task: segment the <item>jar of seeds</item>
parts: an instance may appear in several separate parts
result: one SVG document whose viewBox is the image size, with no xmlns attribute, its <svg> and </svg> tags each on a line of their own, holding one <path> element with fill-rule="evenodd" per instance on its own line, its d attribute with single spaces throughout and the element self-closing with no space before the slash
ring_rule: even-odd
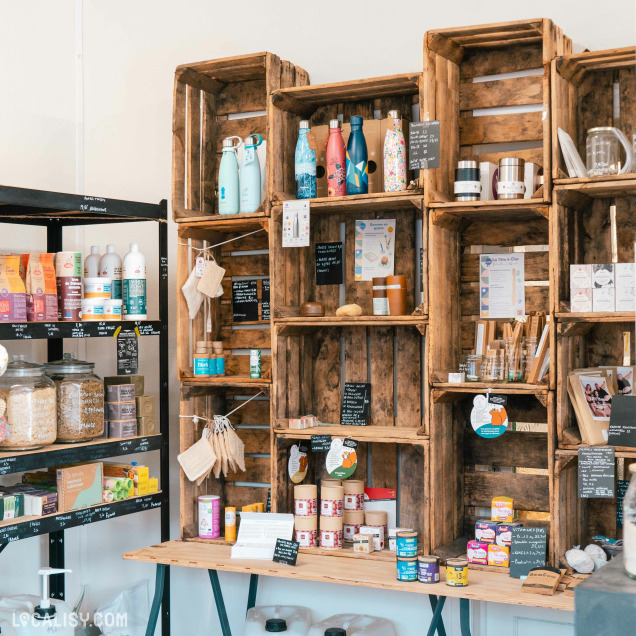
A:
<svg viewBox="0 0 636 636">
<path fill-rule="evenodd" d="M 57 442 L 79 442 L 86 441 L 102 436 L 104 428 L 104 388 L 102 379 L 93 372 L 95 364 L 91 362 L 76 360 L 73 353 L 65 353 L 63 359 L 45 365 L 46 373 L 53 381 L 57 389 Z"/>
<path fill-rule="evenodd" d="M 54 383 L 44 375 L 44 366 L 26 362 L 23 356 L 15 356 L 14 361 L 8 364 L 5 374 L 0 379 L 0 449 L 9 449 L 17 451 L 36 449 L 55 442 L 57 433 L 56 420 L 56 393 Z"/>
</svg>

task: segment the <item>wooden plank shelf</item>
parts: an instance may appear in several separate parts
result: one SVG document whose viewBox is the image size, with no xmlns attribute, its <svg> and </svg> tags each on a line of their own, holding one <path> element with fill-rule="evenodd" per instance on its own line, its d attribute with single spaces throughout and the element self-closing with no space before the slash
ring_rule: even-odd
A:
<svg viewBox="0 0 636 636">
<path fill-rule="evenodd" d="M 149 510 L 160 507 L 164 501 L 164 494 L 160 491 L 154 494 L 130 498 L 116 502 L 98 505 L 71 511 L 39 517 L 35 516 L 25 516 L 14 519 L 0 521 L 0 544 L 67 529 L 112 518 Z"/>
<path fill-rule="evenodd" d="M 181 374 L 180 381 L 184 384 L 190 386 L 203 386 L 236 388 L 245 387 L 269 389 L 272 383 L 270 378 L 263 378 L 255 379 L 248 376 L 212 376 L 205 378 L 199 378 L 192 376 Z"/>
<path fill-rule="evenodd" d="M 200 233 L 204 231 L 209 231 L 229 233 L 236 232 L 246 232 L 263 228 L 267 231 L 268 227 L 269 214 L 263 211 L 251 213 L 227 214 L 211 214 L 199 216 L 194 216 L 194 211 L 187 211 L 183 210 L 175 219 L 179 224 L 180 232 L 180 236 L 184 238 L 197 238 Z"/>
<path fill-rule="evenodd" d="M 555 316 L 559 322 L 567 324 L 578 323 L 610 323 L 633 322 L 636 320 L 636 312 L 582 312 L 578 313 L 564 312 L 556 312 Z"/>
<path fill-rule="evenodd" d="M 432 383 L 433 389 L 434 401 L 439 402 L 448 400 L 452 394 L 458 394 L 458 400 L 461 394 L 471 394 L 486 393 L 491 390 L 500 393 L 511 395 L 528 395 L 545 396 L 548 392 L 548 386 L 544 384 L 533 384 L 509 382 L 491 383 L 477 382 L 455 383 L 436 382 Z"/>
<path fill-rule="evenodd" d="M 342 426 L 338 425 L 330 426 L 320 426 L 300 430 L 286 428 L 287 420 L 277 420 L 274 432 L 277 437 L 289 439 L 308 439 L 315 435 L 330 435 L 334 437 L 347 437 L 360 441 L 394 443 L 427 444 L 429 438 L 419 433 L 423 429 L 396 426 L 392 427 L 382 426 Z"/>
<path fill-rule="evenodd" d="M 617 175 L 610 177 L 600 177 L 572 179 L 560 179 L 555 181 L 555 195 L 558 203 L 567 207 L 584 208 L 589 207 L 594 199 L 636 196 L 636 173 Z"/>
<path fill-rule="evenodd" d="M 0 451 L 0 475 L 8 474 L 84 461 L 95 461 L 108 458 L 151 451 L 160 449 L 162 444 L 162 434 L 147 436 L 139 436 L 122 439 L 109 439 L 100 438 L 95 440 L 73 444 L 65 444 L 59 443 L 46 446 L 40 449 L 18 452 Z"/>
<path fill-rule="evenodd" d="M 384 327 L 399 327 L 411 325 L 418 328 L 423 335 L 429 318 L 422 315 L 414 316 L 357 316 L 353 317 L 341 316 L 327 316 L 314 318 L 302 317 L 294 317 L 278 318 L 274 320 L 274 325 L 278 335 L 290 335 L 298 330 L 315 329 L 330 327 Z"/>
<path fill-rule="evenodd" d="M 336 214 L 367 214 L 377 211 L 386 212 L 416 208 L 422 211 L 423 205 L 422 190 L 415 189 L 399 192 L 385 192 L 360 195 L 352 195 L 337 197 L 321 197 L 313 199 L 309 199 L 311 215 Z M 277 220 L 282 214 L 283 199 L 290 197 L 275 192 L 273 202 L 273 215 Z"/>
<path fill-rule="evenodd" d="M 522 200 L 510 200 L 463 202 L 430 202 L 432 224 L 457 231 L 462 223 L 485 220 L 491 222 L 522 221 L 540 218 L 549 219 L 549 204 L 540 199 L 524 199 Z"/>
<path fill-rule="evenodd" d="M 556 449 L 555 454 L 559 458 L 577 457 L 579 448 L 585 448 L 590 447 L 585 444 L 573 445 L 569 445 L 560 445 L 558 449 Z M 621 458 L 636 459 L 636 448 L 626 447 L 622 447 L 614 447 L 615 451 L 615 458 Z"/>
</svg>

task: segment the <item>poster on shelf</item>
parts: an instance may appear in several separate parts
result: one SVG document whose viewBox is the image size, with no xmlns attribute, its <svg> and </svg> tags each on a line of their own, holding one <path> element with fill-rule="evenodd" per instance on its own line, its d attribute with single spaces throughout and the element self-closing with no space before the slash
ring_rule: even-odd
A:
<svg viewBox="0 0 636 636">
<path fill-rule="evenodd" d="M 296 484 L 302 483 L 307 473 L 308 467 L 308 450 L 306 444 L 299 442 L 298 444 L 294 444 L 290 447 L 288 465 L 288 472 L 290 480 Z"/>
<path fill-rule="evenodd" d="M 330 476 L 336 479 L 346 479 L 352 476 L 356 469 L 357 465 L 357 452 L 358 442 L 352 439 L 346 438 L 344 440 L 339 438 L 334 438 L 331 443 L 331 447 L 326 458 L 326 469 Z"/>
<path fill-rule="evenodd" d="M 375 277 L 384 277 L 394 275 L 394 255 L 396 236 L 396 224 L 395 219 L 372 219 L 368 220 L 355 220 L 355 267 L 354 274 L 355 281 L 371 281 Z"/>
<path fill-rule="evenodd" d="M 282 235 L 282 247 L 300 247 L 309 246 L 310 242 L 310 200 L 302 199 L 300 200 L 294 200 L 284 201 L 283 206 Z"/>
<path fill-rule="evenodd" d="M 508 424 L 508 416 L 505 407 L 507 403 L 507 396 L 490 394 L 487 395 L 479 394 L 474 397 L 470 420 L 474 431 L 480 436 L 484 438 L 496 438 L 502 435 L 507 430 Z"/>
<path fill-rule="evenodd" d="M 480 318 L 499 319 L 522 318 L 526 315 L 525 304 L 525 279 L 524 256 L 523 252 L 512 254 L 480 254 Z"/>
</svg>

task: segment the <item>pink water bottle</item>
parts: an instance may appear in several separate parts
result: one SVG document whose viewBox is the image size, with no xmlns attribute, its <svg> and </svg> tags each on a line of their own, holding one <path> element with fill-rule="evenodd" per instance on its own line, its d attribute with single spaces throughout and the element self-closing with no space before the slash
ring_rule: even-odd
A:
<svg viewBox="0 0 636 636">
<path fill-rule="evenodd" d="M 339 120 L 334 119 L 329 122 L 329 137 L 326 152 L 326 160 L 328 180 L 328 197 L 342 196 L 346 196 L 346 153 Z"/>
</svg>

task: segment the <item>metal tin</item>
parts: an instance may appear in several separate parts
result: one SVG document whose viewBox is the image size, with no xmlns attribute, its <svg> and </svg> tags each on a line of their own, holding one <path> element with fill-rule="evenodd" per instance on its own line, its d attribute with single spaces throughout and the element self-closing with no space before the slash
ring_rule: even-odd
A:
<svg viewBox="0 0 636 636">
<path fill-rule="evenodd" d="M 396 553 L 398 558 L 410 558 L 417 557 L 417 532 L 398 532 L 396 539 Z"/>
<path fill-rule="evenodd" d="M 476 201 L 480 199 L 481 188 L 480 177 L 480 171 L 476 161 L 466 160 L 458 161 L 458 166 L 455 170 L 455 175 L 454 192 L 456 201 Z"/>
<path fill-rule="evenodd" d="M 261 349 L 250 349 L 250 378 L 255 379 L 261 378 Z"/>
<path fill-rule="evenodd" d="M 396 563 L 396 578 L 400 581 L 417 581 L 417 557 L 405 558 L 398 557 Z"/>
<path fill-rule="evenodd" d="M 465 559 L 448 559 L 446 563 L 446 583 L 448 586 L 459 587 L 464 587 L 468 585 L 468 561 Z"/>
<path fill-rule="evenodd" d="M 220 497 L 213 495 L 203 495 L 198 497 L 198 534 L 199 538 L 212 539 L 220 537 Z"/>
<path fill-rule="evenodd" d="M 440 559 L 438 556 L 430 555 L 420 555 L 418 558 L 417 574 L 419 583 L 439 583 L 439 567 Z"/>
<path fill-rule="evenodd" d="M 499 160 L 497 189 L 498 199 L 524 199 L 525 187 L 524 181 L 525 177 L 525 159 L 510 157 L 508 158 L 503 158 Z"/>
</svg>

